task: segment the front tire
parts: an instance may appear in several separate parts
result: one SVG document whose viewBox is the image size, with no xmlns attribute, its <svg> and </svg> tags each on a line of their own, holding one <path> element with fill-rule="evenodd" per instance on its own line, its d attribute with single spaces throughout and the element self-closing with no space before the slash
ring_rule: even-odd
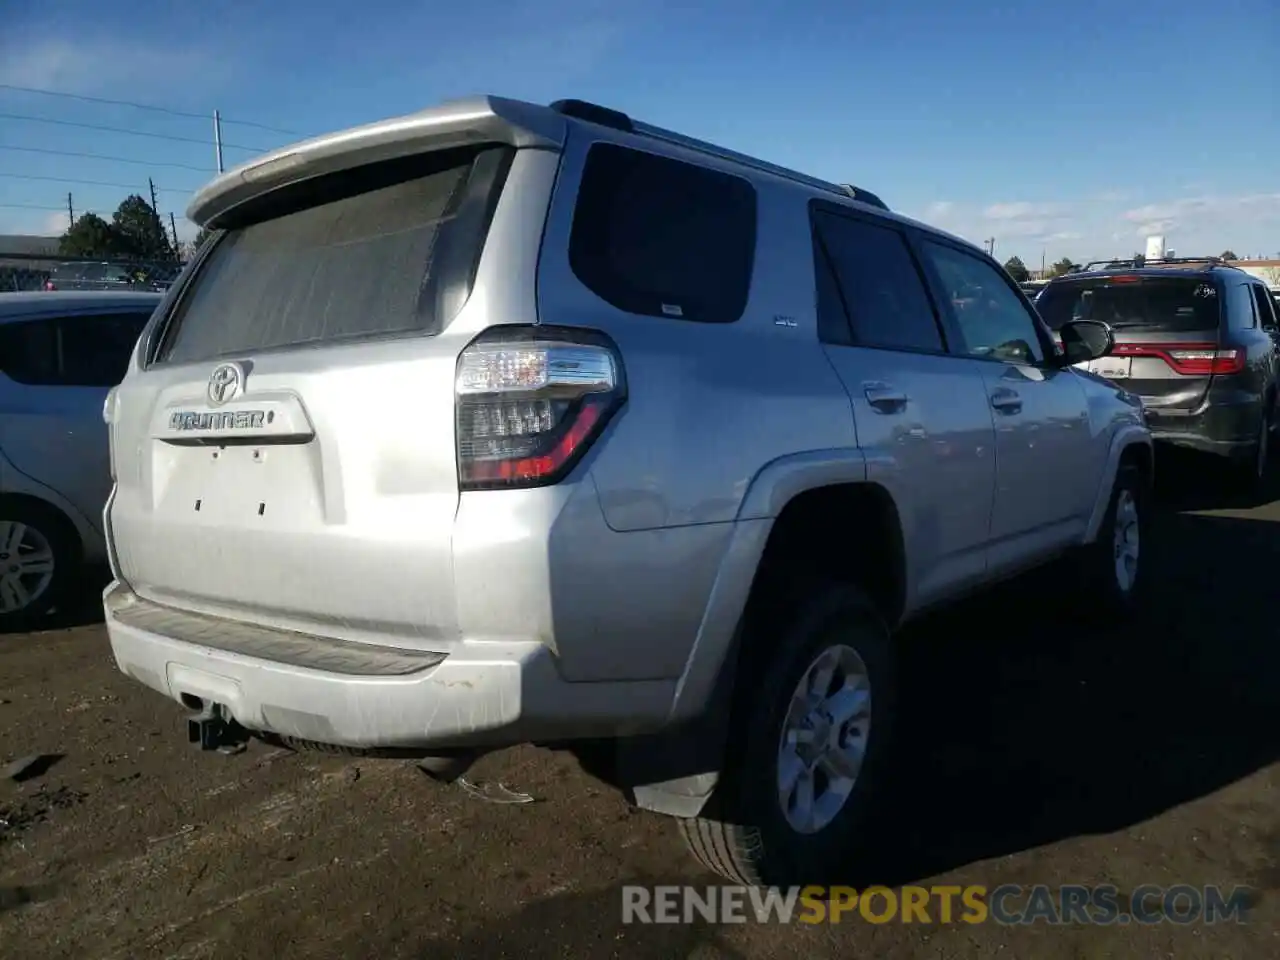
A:
<svg viewBox="0 0 1280 960">
<path fill-rule="evenodd" d="M 724 771 L 704 817 L 679 821 L 682 836 L 695 858 L 710 870 L 735 883 L 784 886 L 821 882 L 837 864 L 844 865 L 868 836 L 891 739 L 897 681 L 890 633 L 866 595 L 849 586 L 824 589 L 800 607 L 767 657 L 740 677 L 733 724 L 742 732 L 730 742 Z"/>
<path fill-rule="evenodd" d="M 1148 540 L 1149 486 L 1141 472 L 1132 465 L 1121 465 L 1114 484 L 1110 501 L 1096 540 L 1086 550 L 1082 559 L 1085 578 L 1089 589 L 1085 596 L 1085 603 L 1097 603 L 1105 614 L 1133 614 L 1140 605 L 1147 579 L 1141 546 Z"/>
</svg>

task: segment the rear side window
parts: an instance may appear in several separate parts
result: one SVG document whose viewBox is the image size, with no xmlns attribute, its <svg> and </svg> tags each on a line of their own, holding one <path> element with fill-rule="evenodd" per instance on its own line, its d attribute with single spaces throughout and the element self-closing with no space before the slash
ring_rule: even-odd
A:
<svg viewBox="0 0 1280 960">
<path fill-rule="evenodd" d="M 115 386 L 123 380 L 134 348 L 142 331 L 150 317 L 149 313 L 135 312 L 109 315 L 77 316 L 63 318 L 59 324 L 61 382 L 68 385 L 103 387 Z"/>
<path fill-rule="evenodd" d="M 77 315 L 21 321 L 0 325 L 0 369 L 15 382 L 36 386 L 112 387 L 123 380 L 134 347 L 150 316 L 148 312 L 126 312 L 117 314 Z"/>
<path fill-rule="evenodd" d="M 577 278 L 595 294 L 618 309 L 635 314 L 714 323 L 736 322 L 746 308 L 756 247 L 757 203 L 754 187 L 743 178 L 611 144 L 595 144 L 587 155 L 578 195 L 569 246 L 570 265 Z"/>
<path fill-rule="evenodd" d="M 1257 328 L 1259 320 L 1257 313 L 1257 306 L 1253 298 L 1251 285 L 1246 283 L 1232 285 L 1228 289 L 1227 314 L 1230 328 L 1234 330 L 1244 330 Z"/>
<path fill-rule="evenodd" d="M 1179 334 L 1218 330 L 1221 307 L 1218 290 L 1210 280 L 1192 277 L 1129 277 L 1125 276 L 1051 283 L 1036 300 L 1036 308 L 1050 329 L 1057 331 L 1068 321 L 1087 319 L 1108 322 L 1116 331 L 1129 330 Z"/>
<path fill-rule="evenodd" d="M 934 311 L 904 234 L 897 229 L 839 215 L 816 212 L 814 220 L 819 271 L 828 266 L 833 273 L 840 296 L 837 302 L 823 292 L 825 285 L 819 273 L 819 326 L 823 332 L 837 327 L 824 313 L 843 307 L 854 344 L 871 347 L 940 352 L 945 348 Z"/>
<path fill-rule="evenodd" d="M 193 276 L 169 322 L 155 357 L 157 361 L 192 362 L 267 350 L 389 336 L 440 333 L 466 301 L 495 204 L 509 165 L 511 152 L 504 148 L 435 152 L 305 181 L 267 195 L 225 229 Z"/>
<path fill-rule="evenodd" d="M 1254 296 L 1260 325 L 1265 329 L 1270 330 L 1276 328 L 1277 322 L 1275 303 L 1272 296 L 1265 288 L 1255 285 L 1251 285 L 1251 289 Z"/>
</svg>

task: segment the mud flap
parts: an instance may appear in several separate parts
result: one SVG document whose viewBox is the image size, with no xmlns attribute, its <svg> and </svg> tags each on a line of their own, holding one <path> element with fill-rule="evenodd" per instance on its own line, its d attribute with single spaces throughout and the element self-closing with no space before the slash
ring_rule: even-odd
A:
<svg viewBox="0 0 1280 960">
<path fill-rule="evenodd" d="M 723 665 L 708 706 L 696 719 L 660 733 L 616 740 L 614 744 L 615 780 L 629 802 L 642 809 L 679 818 L 697 817 L 713 794 L 722 769 L 732 715 L 734 681 L 736 676 L 740 638 L 736 638 Z"/>
</svg>

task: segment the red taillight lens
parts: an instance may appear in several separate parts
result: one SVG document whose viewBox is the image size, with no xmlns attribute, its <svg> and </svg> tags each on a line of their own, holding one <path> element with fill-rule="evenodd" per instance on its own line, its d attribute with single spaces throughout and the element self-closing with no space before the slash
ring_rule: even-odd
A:
<svg viewBox="0 0 1280 960">
<path fill-rule="evenodd" d="M 523 328 L 500 328 L 467 346 L 459 358 L 455 383 L 457 458 L 461 490 L 548 485 L 559 481 L 572 469 L 626 398 L 621 359 L 612 343 L 593 331 Z"/>
<path fill-rule="evenodd" d="M 45 282 L 45 291 L 48 292 L 56 290 L 55 284 L 51 280 Z"/>
<path fill-rule="evenodd" d="M 1224 348 L 1212 343 L 1131 343 L 1116 345 L 1112 354 L 1119 356 L 1141 357 L 1145 356 L 1162 358 L 1176 373 L 1192 376 L 1228 375 L 1241 372 L 1245 365 L 1244 351 L 1236 348 Z"/>
</svg>

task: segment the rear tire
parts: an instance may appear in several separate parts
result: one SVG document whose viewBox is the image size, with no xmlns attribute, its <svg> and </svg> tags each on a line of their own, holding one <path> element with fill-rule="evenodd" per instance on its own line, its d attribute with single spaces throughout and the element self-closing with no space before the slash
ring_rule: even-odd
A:
<svg viewBox="0 0 1280 960">
<path fill-rule="evenodd" d="M 1250 494 L 1261 493 L 1265 489 L 1269 475 L 1272 435 L 1274 427 L 1269 407 L 1262 416 L 1257 438 L 1251 447 L 1249 455 L 1237 465 L 1237 471 L 1239 484 L 1243 491 Z"/>
<path fill-rule="evenodd" d="M 22 498 L 0 497 L 0 632 L 21 632 L 37 627 L 50 610 L 61 602 L 75 579 L 80 559 L 79 543 L 71 524 L 56 510 L 38 502 Z"/>
<path fill-rule="evenodd" d="M 890 633 L 866 595 L 853 587 L 833 587 L 816 592 L 789 621 L 781 637 L 759 664 L 740 675 L 733 723 L 741 735 L 731 738 L 722 777 L 703 817 L 678 821 L 680 831 L 693 856 L 705 867 L 730 881 L 743 884 L 789 886 L 820 882 L 838 865 L 845 865 L 870 834 L 868 825 L 874 814 L 891 740 L 897 681 Z M 807 820 L 801 813 L 807 795 L 812 814 Z"/>
</svg>

